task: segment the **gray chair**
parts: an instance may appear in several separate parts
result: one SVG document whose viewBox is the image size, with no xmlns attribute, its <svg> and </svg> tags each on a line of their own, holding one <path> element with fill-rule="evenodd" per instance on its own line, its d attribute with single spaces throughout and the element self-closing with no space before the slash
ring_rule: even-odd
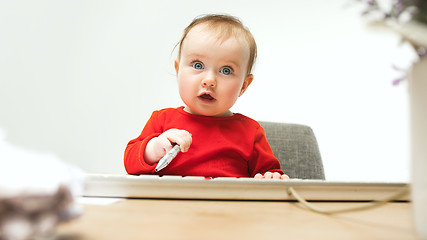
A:
<svg viewBox="0 0 427 240">
<path fill-rule="evenodd" d="M 308 126 L 297 124 L 267 122 L 259 121 L 260 125 L 264 128 L 266 136 L 275 156 L 280 161 L 282 170 L 291 178 L 310 179 L 325 179 L 324 170 L 323 165 L 316 138 L 312 129 Z"/>
</svg>

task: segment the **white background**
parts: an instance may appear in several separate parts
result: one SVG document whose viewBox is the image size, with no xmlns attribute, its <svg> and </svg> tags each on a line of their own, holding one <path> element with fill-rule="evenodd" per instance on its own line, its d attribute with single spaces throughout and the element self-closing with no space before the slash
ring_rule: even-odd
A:
<svg viewBox="0 0 427 240">
<path fill-rule="evenodd" d="M 408 45 L 399 45 L 400 37 L 386 29 L 370 27 L 360 14 L 364 8 L 352 1 L 331 0 L 325 1 L 303 0 L 298 1 L 250 0 L 241 1 L 219 0 L 213 1 L 173 0 L 143 1 L 136 0 L 110 1 L 76 0 L 72 1 L 40 0 L 10 1 L 0 0 L 0 126 L 5 132 L 10 143 L 30 150 L 55 153 L 62 159 L 90 172 L 124 173 L 123 152 L 128 141 L 138 136 L 153 110 L 183 105 L 178 94 L 173 64 L 175 56 L 174 47 L 180 38 L 183 30 L 195 16 L 206 13 L 228 13 L 239 17 L 255 36 L 259 55 L 254 71 L 255 81 L 232 109 L 258 120 L 306 124 L 312 127 L 318 140 L 328 180 L 369 181 L 409 181 L 409 133 L 407 83 L 392 87 L 392 80 L 402 74 L 392 69 L 392 64 L 406 68 L 415 57 Z"/>
</svg>

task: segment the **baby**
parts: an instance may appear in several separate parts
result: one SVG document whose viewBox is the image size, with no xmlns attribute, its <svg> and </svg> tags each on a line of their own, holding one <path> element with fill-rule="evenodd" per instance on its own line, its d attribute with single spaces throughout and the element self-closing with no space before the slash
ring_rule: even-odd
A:
<svg viewBox="0 0 427 240">
<path fill-rule="evenodd" d="M 280 168 L 280 163 L 274 156 L 265 136 L 264 130 L 256 121 L 238 113 L 233 113 L 229 110 L 253 81 L 252 69 L 256 56 L 256 44 L 252 35 L 237 18 L 227 15 L 205 15 L 195 19 L 185 30 L 183 36 L 178 44 L 179 48 L 178 56 L 174 63 L 177 76 L 180 96 L 186 106 L 175 108 L 168 108 L 153 112 L 139 137 L 129 142 L 126 148 L 124 160 L 126 171 L 130 174 L 149 174 L 214 177 L 248 177 L 274 179 L 289 179 Z M 159 172 L 154 171 L 158 162 L 177 143 L 180 147 L 181 151 L 172 162 Z"/>
</svg>

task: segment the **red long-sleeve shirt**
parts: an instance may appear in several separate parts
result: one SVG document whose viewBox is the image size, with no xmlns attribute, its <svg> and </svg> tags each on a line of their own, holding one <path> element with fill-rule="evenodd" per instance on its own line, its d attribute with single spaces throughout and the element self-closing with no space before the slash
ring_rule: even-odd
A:
<svg viewBox="0 0 427 240">
<path fill-rule="evenodd" d="M 185 112 L 182 107 L 159 110 L 153 113 L 139 137 L 130 141 L 125 149 L 124 163 L 126 170 L 129 174 L 148 174 L 217 177 L 252 177 L 258 173 L 264 174 L 266 171 L 283 173 L 278 160 L 274 156 L 265 136 L 264 129 L 254 120 L 240 114 L 235 114 L 230 117 L 211 117 L 195 115 Z M 156 173 L 155 168 L 157 164 L 150 165 L 144 161 L 143 155 L 148 141 L 171 128 L 186 130 L 192 134 L 192 143 L 188 151 L 184 153 L 180 152 L 168 166 Z"/>
</svg>

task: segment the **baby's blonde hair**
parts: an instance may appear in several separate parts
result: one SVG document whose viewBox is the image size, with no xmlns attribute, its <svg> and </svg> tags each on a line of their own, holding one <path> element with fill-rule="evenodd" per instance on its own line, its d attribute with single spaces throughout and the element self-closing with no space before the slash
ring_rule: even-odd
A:
<svg viewBox="0 0 427 240">
<path fill-rule="evenodd" d="M 230 37 L 243 38 L 248 44 L 250 53 L 249 57 L 247 74 L 250 75 L 257 55 L 257 46 L 253 36 L 249 30 L 245 27 L 239 19 L 233 16 L 221 14 L 209 14 L 196 17 L 185 29 L 182 37 L 176 46 L 179 46 L 178 57 L 179 60 L 181 56 L 182 46 L 183 42 L 191 29 L 200 24 L 205 24 L 211 29 L 215 30 L 219 32 L 218 38 L 223 41 L 229 39 Z"/>
</svg>

